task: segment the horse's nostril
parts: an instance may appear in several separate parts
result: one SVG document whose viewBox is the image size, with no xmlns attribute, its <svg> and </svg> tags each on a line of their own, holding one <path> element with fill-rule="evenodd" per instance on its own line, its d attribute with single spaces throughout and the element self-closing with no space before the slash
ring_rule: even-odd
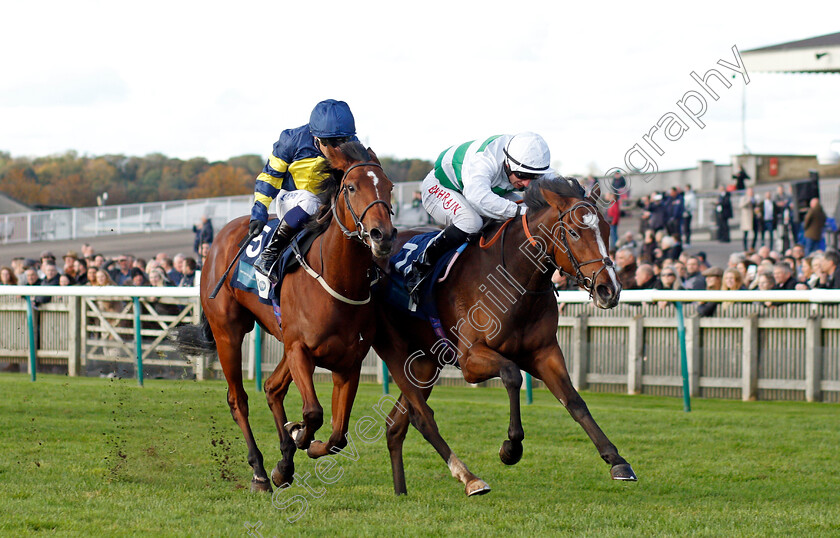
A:
<svg viewBox="0 0 840 538">
<path fill-rule="evenodd" d="M 611 290 L 608 286 L 601 284 L 596 287 L 596 293 L 603 299 L 607 300 L 611 298 L 613 294 Z"/>
<path fill-rule="evenodd" d="M 379 228 L 375 228 L 370 231 L 370 235 L 373 240 L 377 241 L 381 241 L 381 240 L 383 236 L 382 232 Z"/>
<path fill-rule="evenodd" d="M 392 230 L 391 239 L 392 242 L 396 240 L 398 233 L 397 229 L 395 228 Z"/>
</svg>

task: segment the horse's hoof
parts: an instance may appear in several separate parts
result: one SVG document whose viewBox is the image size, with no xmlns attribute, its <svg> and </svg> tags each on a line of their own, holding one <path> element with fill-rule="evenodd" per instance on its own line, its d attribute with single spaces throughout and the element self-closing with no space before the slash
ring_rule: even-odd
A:
<svg viewBox="0 0 840 538">
<path fill-rule="evenodd" d="M 631 467 L 628 463 L 613 465 L 610 470 L 611 477 L 613 480 L 632 481 L 637 481 L 637 477 Z"/>
<path fill-rule="evenodd" d="M 296 444 L 297 444 L 300 438 L 303 434 L 303 429 L 304 427 L 302 422 L 287 422 L 284 426 L 284 428 L 291 437 Z"/>
<path fill-rule="evenodd" d="M 271 480 L 276 487 L 281 489 L 290 487 L 293 481 L 293 471 L 289 478 L 284 478 L 282 473 L 281 473 L 276 466 L 271 473 Z"/>
<path fill-rule="evenodd" d="M 253 492 L 263 492 L 272 493 L 272 488 L 270 482 L 266 479 L 260 479 L 254 478 L 251 482 L 250 490 Z"/>
<path fill-rule="evenodd" d="M 308 449 L 308 446 L 304 444 L 304 426 L 303 422 L 288 422 L 283 426 L 292 439 L 298 449 L 303 450 Z"/>
<path fill-rule="evenodd" d="M 482 495 L 490 492 L 490 487 L 487 483 L 480 479 L 474 479 L 466 485 L 465 491 L 467 496 Z"/>
<path fill-rule="evenodd" d="M 514 465 L 520 461 L 523 454 L 523 448 L 521 442 L 514 444 L 510 439 L 504 441 L 500 448 L 499 455 L 502 462 L 506 465 Z"/>
<path fill-rule="evenodd" d="M 316 459 L 325 455 L 329 454 L 329 452 L 326 448 L 327 445 L 321 441 L 313 440 L 310 444 L 306 451 L 308 458 Z"/>
</svg>

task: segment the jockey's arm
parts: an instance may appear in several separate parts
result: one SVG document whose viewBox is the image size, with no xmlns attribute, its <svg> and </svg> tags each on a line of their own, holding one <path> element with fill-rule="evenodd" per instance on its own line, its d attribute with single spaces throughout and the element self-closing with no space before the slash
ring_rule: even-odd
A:
<svg viewBox="0 0 840 538">
<path fill-rule="evenodd" d="M 275 143 L 272 151 L 262 171 L 256 178 L 254 203 L 251 213 L 252 220 L 268 221 L 268 209 L 271 203 L 277 196 L 282 186 L 283 181 L 289 168 L 289 163 L 292 159 L 287 155 L 288 133 L 284 130 L 279 140 Z"/>
<path fill-rule="evenodd" d="M 492 159 L 482 158 L 475 161 L 468 174 L 463 176 L 463 192 L 464 196 L 477 212 L 483 216 L 496 219 L 507 219 L 515 216 L 520 205 L 497 194 L 492 191 L 492 181 L 499 173 L 499 166 Z M 522 206 L 522 211 L 526 210 Z"/>
</svg>

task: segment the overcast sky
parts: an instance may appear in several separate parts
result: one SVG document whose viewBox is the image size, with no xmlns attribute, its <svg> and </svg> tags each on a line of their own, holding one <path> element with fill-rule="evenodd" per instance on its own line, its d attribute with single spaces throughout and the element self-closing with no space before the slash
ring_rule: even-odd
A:
<svg viewBox="0 0 840 538">
<path fill-rule="evenodd" d="M 432 160 L 448 146 L 488 135 L 532 130 L 545 136 L 561 173 L 572 174 L 623 166 L 625 153 L 667 112 L 680 112 L 676 102 L 698 86 L 689 75 L 714 68 L 731 75 L 717 60 L 734 63 L 733 44 L 742 50 L 839 31 L 840 8 L 836 2 L 704 2 L 597 2 L 461 1 L 319 2 L 199 2 L 171 0 L 166 2 L 3 2 L 0 38 L 0 149 L 16 156 L 39 156 L 72 150 L 91 155 L 110 153 L 141 155 L 156 152 L 183 159 L 201 156 L 213 161 L 247 153 L 267 156 L 281 129 L 306 124 L 313 105 L 326 97 L 346 100 L 354 112 L 359 136 L 381 155 Z M 824 153 L 832 139 L 840 139 L 840 75 L 786 75 L 750 73 L 746 93 L 746 144 L 753 153 Z M 740 151 L 743 78 L 738 75 L 716 101 L 709 100 L 702 130 L 692 122 L 680 140 L 662 143 L 663 156 L 655 157 L 660 169 L 691 167 L 701 158 L 723 163 Z"/>
</svg>

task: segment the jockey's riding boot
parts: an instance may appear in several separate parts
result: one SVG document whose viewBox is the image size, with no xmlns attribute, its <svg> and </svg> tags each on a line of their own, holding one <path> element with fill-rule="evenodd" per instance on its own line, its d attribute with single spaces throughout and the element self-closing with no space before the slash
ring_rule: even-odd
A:
<svg viewBox="0 0 840 538">
<path fill-rule="evenodd" d="M 441 257 L 449 251 L 459 246 L 468 239 L 470 235 L 453 225 L 449 225 L 428 245 L 421 258 L 415 261 L 408 276 L 407 283 L 408 290 L 415 299 L 419 287 L 432 270 L 437 262 Z"/>
<path fill-rule="evenodd" d="M 272 271 L 280 253 L 289 242 L 297 230 L 296 230 L 284 220 L 274 231 L 254 265 L 255 270 L 268 278 L 271 283 L 276 284 L 277 275 Z"/>
</svg>

